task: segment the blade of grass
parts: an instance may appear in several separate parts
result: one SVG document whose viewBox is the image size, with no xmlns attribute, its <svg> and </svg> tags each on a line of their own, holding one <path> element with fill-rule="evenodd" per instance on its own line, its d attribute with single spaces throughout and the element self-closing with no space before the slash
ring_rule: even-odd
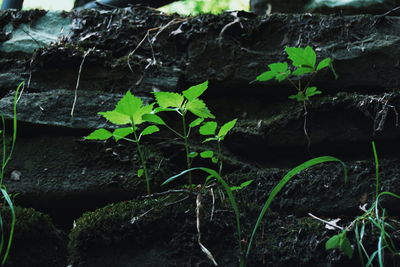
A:
<svg viewBox="0 0 400 267">
<path fill-rule="evenodd" d="M 7 192 L 5 188 L 4 187 L 0 189 L 3 196 L 7 203 L 10 208 L 11 214 L 11 220 L 10 231 L 7 244 L 6 250 L 4 254 L 3 258 L 1 262 L 1 265 L 4 265 L 6 263 L 8 256 L 10 252 L 11 246 L 13 239 L 14 232 L 16 220 L 16 217 L 13 203 Z"/>
<path fill-rule="evenodd" d="M 4 175 L 4 171 L 13 153 L 16 141 L 17 135 L 17 105 L 19 97 L 19 93 L 20 89 L 24 86 L 24 82 L 21 82 L 18 86 L 14 95 L 13 108 L 13 129 L 12 142 L 11 146 L 10 151 L 7 156 L 5 144 L 6 142 L 5 137 L 6 139 L 5 132 L 5 123 L 3 115 L 2 117 L 1 117 L 3 125 L 3 152 L 2 169 L 0 179 L 0 184 L 2 184 L 2 182 Z"/>
<path fill-rule="evenodd" d="M 289 181 L 296 175 L 302 171 L 316 165 L 327 162 L 337 162 L 341 163 L 344 167 L 345 184 L 348 180 L 347 169 L 344 163 L 340 160 L 334 157 L 328 156 L 323 156 L 321 157 L 315 158 L 307 161 L 299 165 L 288 172 L 281 180 L 271 191 L 266 202 L 265 203 L 261 211 L 253 230 L 247 249 L 246 256 L 245 258 L 247 259 L 250 253 L 253 241 L 257 231 L 266 213 L 272 202 L 276 196 Z"/>
<path fill-rule="evenodd" d="M 372 145 L 374 157 L 375 163 L 375 167 L 376 185 L 376 193 L 375 197 L 377 197 L 379 193 L 380 182 L 379 171 L 379 161 L 376 148 L 375 143 L 376 142 L 372 141 Z"/>
</svg>

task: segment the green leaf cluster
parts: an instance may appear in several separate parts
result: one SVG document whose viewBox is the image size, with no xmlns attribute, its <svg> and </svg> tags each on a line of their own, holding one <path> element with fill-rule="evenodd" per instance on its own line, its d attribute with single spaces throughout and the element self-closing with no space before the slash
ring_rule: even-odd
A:
<svg viewBox="0 0 400 267">
<path fill-rule="evenodd" d="M 281 62 L 273 63 L 268 65 L 269 70 L 256 77 L 256 81 L 267 81 L 274 79 L 280 82 L 288 79 L 294 86 L 298 92 L 294 95 L 289 96 L 289 98 L 301 102 L 308 101 L 312 96 L 323 93 L 317 89 L 317 87 L 309 85 L 314 76 L 321 70 L 329 67 L 337 78 L 337 75 L 333 67 L 331 58 L 326 58 L 322 60 L 317 64 L 317 56 L 313 48 L 309 46 L 304 47 L 306 48 L 286 47 L 285 49 L 292 66 L 289 66 L 287 62 Z M 302 87 L 300 81 L 297 85 L 293 79 L 297 80 L 306 76 L 310 77 L 305 87 Z"/>
<path fill-rule="evenodd" d="M 160 131 L 159 126 L 164 126 L 172 131 L 184 140 L 187 163 L 187 167 L 191 168 L 192 160 L 198 156 L 208 159 L 215 163 L 219 162 L 219 157 L 212 150 L 207 150 L 200 152 L 191 151 L 190 148 L 189 136 L 192 128 L 202 125 L 200 131 L 206 135 L 214 135 L 211 139 L 206 141 L 215 140 L 219 142 L 223 140 L 226 135 L 236 123 L 236 120 L 229 122 L 222 126 L 216 135 L 217 122 L 211 121 L 203 123 L 207 119 L 215 119 L 215 117 L 211 112 L 201 97 L 208 87 L 208 81 L 195 85 L 180 93 L 170 92 L 155 92 L 154 95 L 156 102 L 148 104 L 144 104 L 142 99 L 135 96 L 129 91 L 119 100 L 113 110 L 97 113 L 113 124 L 121 127 L 112 131 L 107 129 L 97 129 L 84 138 L 87 140 L 106 140 L 112 138 L 117 142 L 122 139 L 136 143 L 137 149 L 141 162 L 141 168 L 136 171 L 138 177 L 145 176 L 148 190 L 150 194 L 150 187 L 149 183 L 150 179 L 146 166 L 146 159 L 139 144 L 142 137 Z M 182 130 L 174 129 L 159 115 L 164 112 L 176 112 L 182 117 Z M 186 124 L 186 116 L 189 113 L 196 118 L 188 124 Z M 140 127 L 145 123 L 150 124 L 145 127 Z M 213 131 L 206 128 L 211 127 L 215 127 Z M 191 177 L 188 182 L 191 184 Z M 128 138 L 130 135 L 134 136 Z"/>
<path fill-rule="evenodd" d="M 222 125 L 217 134 L 218 123 L 215 121 L 208 121 L 202 124 L 202 125 L 199 129 L 199 133 L 204 136 L 212 136 L 210 137 L 204 138 L 203 143 L 212 141 L 216 141 L 218 144 L 218 154 L 212 153 L 207 153 L 205 157 L 204 155 L 206 154 L 201 154 L 199 155 L 203 158 L 210 158 L 213 163 L 220 163 L 220 167 L 219 174 L 221 175 L 222 170 L 221 151 L 220 142 L 224 140 L 226 136 L 235 125 L 238 119 L 234 119 Z"/>
<path fill-rule="evenodd" d="M 347 256 L 351 259 L 353 255 L 353 249 L 348 238 L 347 237 L 346 232 L 345 230 L 340 233 L 331 237 L 325 244 L 325 249 L 327 250 L 334 249 L 338 249 L 340 250 Z"/>
<path fill-rule="evenodd" d="M 217 122 L 213 121 L 209 121 L 203 124 L 199 129 L 199 133 L 202 135 L 207 136 L 211 135 L 213 137 L 210 137 L 206 138 L 203 142 L 215 141 L 219 142 L 224 140 L 225 137 L 229 132 L 235 125 L 237 121 L 237 119 L 235 119 L 228 122 L 221 126 L 217 134 L 216 131 L 218 126 Z"/>
<path fill-rule="evenodd" d="M 177 111 L 184 115 L 188 111 L 192 113 L 196 116 L 203 119 L 211 118 L 214 119 L 215 117 L 210 111 L 202 99 L 198 99 L 204 92 L 208 87 L 208 81 L 203 82 L 203 83 L 193 86 L 186 90 L 181 93 L 183 94 L 168 92 L 155 92 L 154 94 L 157 102 L 160 107 L 159 109 L 156 109 L 156 112 L 163 111 Z"/>
<path fill-rule="evenodd" d="M 138 126 L 145 122 L 149 122 L 162 124 L 162 119 L 152 113 L 154 108 L 154 103 L 148 105 L 144 105 L 142 99 L 133 95 L 129 90 L 118 102 L 114 110 L 97 113 L 102 116 L 107 120 L 116 125 L 125 125 L 130 124 L 130 126 L 116 129 L 112 132 L 105 129 L 98 129 L 84 138 L 88 140 L 106 140 L 112 137 L 117 141 L 124 138 L 138 130 Z M 148 135 L 159 131 L 160 130 L 155 124 L 147 127 L 140 133 L 137 141 L 140 141 L 141 136 Z"/>
<path fill-rule="evenodd" d="M 141 148 L 140 143 L 142 136 L 150 135 L 161 130 L 155 125 L 150 125 L 146 127 L 140 132 L 138 132 L 140 125 L 146 122 L 157 124 L 162 124 L 164 123 L 162 119 L 153 113 L 155 103 L 145 105 L 141 98 L 134 96 L 129 90 L 117 103 L 115 109 L 110 111 L 101 112 L 97 113 L 105 118 L 105 119 L 118 126 L 123 125 L 128 127 L 117 128 L 112 132 L 106 129 L 97 129 L 84 138 L 87 140 L 106 140 L 112 138 L 116 141 L 123 139 L 136 143 L 138 153 L 142 166 L 137 171 L 137 176 L 140 177 L 145 176 L 147 192 L 151 193 L 150 179 L 146 164 L 146 159 Z M 133 134 L 133 139 L 127 138 L 127 136 Z"/>
</svg>

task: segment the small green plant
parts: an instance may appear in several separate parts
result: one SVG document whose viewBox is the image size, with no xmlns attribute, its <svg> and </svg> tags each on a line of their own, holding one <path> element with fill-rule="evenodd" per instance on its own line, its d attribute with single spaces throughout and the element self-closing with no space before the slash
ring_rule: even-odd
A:
<svg viewBox="0 0 400 267">
<path fill-rule="evenodd" d="M 234 119 L 222 125 L 217 134 L 216 131 L 218 126 L 217 122 L 213 121 L 209 121 L 204 123 L 199 129 L 199 134 L 206 136 L 212 136 L 204 139 L 203 143 L 213 141 L 217 142 L 217 156 L 213 151 L 209 150 L 204 151 L 200 153 L 200 157 L 205 158 L 209 158 L 214 163 L 219 163 L 219 175 L 222 175 L 223 162 L 222 159 L 221 143 L 229 132 L 235 125 L 238 119 Z"/>
<path fill-rule="evenodd" d="M 159 128 L 155 125 L 146 126 L 141 132 L 138 127 L 147 121 L 144 116 L 148 115 L 151 122 L 157 119 L 157 115 L 151 114 L 153 111 L 154 103 L 148 105 L 144 105 L 142 99 L 133 95 L 128 91 L 117 104 L 114 110 L 97 113 L 99 114 L 112 123 L 119 126 L 122 125 L 130 125 L 127 127 L 119 128 L 111 132 L 105 129 L 97 129 L 89 135 L 84 138 L 88 140 L 106 140 L 113 137 L 116 142 L 122 139 L 132 142 L 136 144 L 136 149 L 142 166 L 137 171 L 137 176 L 140 177 L 145 176 L 147 193 L 151 195 L 151 186 L 150 182 L 151 180 L 149 172 L 147 168 L 146 159 L 144 152 L 140 143 L 141 139 L 143 136 L 152 134 L 159 131 Z M 133 139 L 127 138 L 127 136 L 133 134 Z"/>
<path fill-rule="evenodd" d="M 379 166 L 378 154 L 377 153 L 375 143 L 372 141 L 372 145 L 375 162 L 375 198 L 370 208 L 366 210 L 366 205 L 360 207 L 360 209 L 365 212 L 360 216 L 356 217 L 347 227 L 341 227 L 334 224 L 333 227 L 340 229 L 339 233 L 333 236 L 326 242 L 325 246 L 326 250 L 335 249 L 341 250 L 344 254 L 350 258 L 353 256 L 353 249 L 347 235 L 353 229 L 355 233 L 357 250 L 362 265 L 367 267 L 372 266 L 376 259 L 379 266 L 384 267 L 385 265 L 385 251 L 389 251 L 392 256 L 400 256 L 400 252 L 392 238 L 392 235 L 398 231 L 399 222 L 391 221 L 397 223 L 397 227 L 392 225 L 389 221 L 386 210 L 386 209 L 380 206 L 380 199 L 384 196 L 389 196 L 400 199 L 399 195 L 389 192 L 381 192 L 380 189 Z M 378 233 L 378 241 L 376 250 L 369 254 L 363 243 L 366 236 L 366 228 L 369 227 L 371 233 Z"/>
<path fill-rule="evenodd" d="M 20 91 L 24 85 L 24 81 L 18 85 L 14 95 L 13 108 L 13 129 L 11 142 L 9 150 L 7 147 L 7 141 L 4 115 L 0 115 L 1 120 L 2 124 L 2 130 L 0 130 L 2 145 L 2 161 L 0 175 L 0 189 L 1 193 L 2 205 L 9 207 L 11 214 L 11 220 L 10 227 L 7 240 L 5 233 L 6 229 L 3 221 L 3 217 L 0 210 L 0 226 L 1 236 L 0 245 L 1 265 L 5 265 L 7 261 L 10 251 L 15 229 L 16 217 L 14 205 L 10 195 L 8 193 L 7 189 L 3 183 L 4 176 L 6 168 L 12 156 L 16 142 L 17 134 L 17 106 L 18 100 L 20 96 Z"/>
<path fill-rule="evenodd" d="M 311 97 L 323 93 L 314 86 L 310 86 L 313 80 L 319 71 L 320 71 L 329 67 L 337 79 L 338 77 L 333 67 L 331 58 L 326 58 L 322 60 L 317 64 L 317 57 L 313 48 L 309 46 L 304 48 L 288 47 L 284 49 L 292 63 L 292 67 L 286 62 L 281 62 L 273 63 L 268 65 L 269 70 L 256 77 L 256 80 L 262 82 L 274 79 L 280 82 L 287 80 L 291 83 L 298 93 L 289 96 L 289 99 L 292 99 L 302 103 L 304 112 L 304 125 L 303 129 L 308 141 L 308 145 L 309 147 L 311 142 L 307 130 L 307 109 L 306 102 L 309 102 Z"/>
<path fill-rule="evenodd" d="M 186 170 L 166 180 L 163 185 L 170 183 L 179 177 L 195 170 L 200 170 L 208 174 L 205 183 L 206 184 L 214 179 L 220 183 L 227 194 L 229 202 L 233 210 L 235 215 L 237 238 L 240 255 L 240 267 L 245 267 L 247 264 L 247 260 L 250 254 L 253 243 L 258 229 L 268 210 L 268 209 L 277 195 L 289 181 L 302 171 L 316 165 L 327 162 L 340 162 L 344 167 L 345 182 L 347 182 L 347 169 L 343 162 L 334 157 L 328 156 L 317 157 L 301 164 L 289 171 L 274 188 L 270 192 L 267 199 L 262 208 L 254 227 L 246 248 L 242 246 L 242 225 L 240 219 L 241 213 L 233 191 L 239 189 L 243 188 L 251 183 L 251 181 L 247 181 L 238 188 L 229 186 L 227 182 L 213 169 L 200 167 Z"/>
<path fill-rule="evenodd" d="M 205 119 L 209 118 L 214 119 L 215 117 L 210 111 L 202 99 L 198 99 L 205 91 L 208 87 L 208 81 L 203 82 L 203 83 L 193 86 L 182 92 L 182 94 L 170 92 L 155 92 L 154 94 L 159 107 L 154 110 L 154 113 L 163 112 L 176 112 L 181 118 L 182 130 L 178 131 L 174 129 L 158 116 L 154 114 L 145 117 L 148 120 L 165 126 L 183 140 L 185 149 L 187 167 L 189 170 L 192 166 L 193 159 L 199 154 L 191 150 L 189 139 L 192 129 L 193 128 L 199 126 Z M 188 112 L 192 113 L 197 118 L 187 124 L 187 118 Z M 192 177 L 190 172 L 189 175 L 189 185 L 192 189 Z"/>
</svg>

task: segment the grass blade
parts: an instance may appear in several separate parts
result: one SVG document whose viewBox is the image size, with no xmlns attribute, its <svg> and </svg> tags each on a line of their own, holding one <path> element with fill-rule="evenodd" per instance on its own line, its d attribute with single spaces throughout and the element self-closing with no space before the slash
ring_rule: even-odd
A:
<svg viewBox="0 0 400 267">
<path fill-rule="evenodd" d="M 15 211 L 13 203 L 5 188 L 3 187 L 4 188 L 0 188 L 2 194 L 7 203 L 10 208 L 11 214 L 11 220 L 10 231 L 7 244 L 6 250 L 4 254 L 3 258 L 1 262 L 1 265 L 4 265 L 6 263 L 8 256 L 10 252 L 11 246 L 13 239 L 14 231 L 15 227 L 16 219 Z"/>
<path fill-rule="evenodd" d="M 257 231 L 266 213 L 272 202 L 276 196 L 289 181 L 296 175 L 302 171 L 316 165 L 327 162 L 337 162 L 341 163 L 344 167 L 345 182 L 347 183 L 348 179 L 347 173 L 347 169 L 344 163 L 340 160 L 334 157 L 328 156 L 324 156 L 316 158 L 307 161 L 299 165 L 288 172 L 281 180 L 271 191 L 260 213 L 256 223 L 254 227 L 247 249 L 246 254 L 246 260 L 250 253 L 253 241 Z"/>
</svg>

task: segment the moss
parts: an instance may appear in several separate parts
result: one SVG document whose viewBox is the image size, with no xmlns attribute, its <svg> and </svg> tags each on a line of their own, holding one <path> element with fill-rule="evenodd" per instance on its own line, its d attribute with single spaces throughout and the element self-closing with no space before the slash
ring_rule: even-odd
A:
<svg viewBox="0 0 400 267">
<path fill-rule="evenodd" d="M 16 217 L 17 219 L 15 227 L 14 237 L 9 258 L 6 266 L 16 266 L 20 267 L 29 266 L 66 266 L 66 242 L 66 236 L 56 228 L 52 222 L 50 217 L 31 208 L 15 207 Z M 6 235 L 8 237 L 10 221 L 10 209 L 3 207 L 2 212 L 3 219 L 6 226 Z"/>
<path fill-rule="evenodd" d="M 76 225 L 69 235 L 70 241 L 68 245 L 72 262 L 84 262 L 88 255 L 94 253 L 99 249 L 127 243 L 131 246 L 136 247 L 140 247 L 147 243 L 156 236 L 160 239 L 167 234 L 177 231 L 177 225 L 176 221 L 178 213 L 182 212 L 183 208 L 171 209 L 165 207 L 166 203 L 170 201 L 174 202 L 175 197 L 167 197 L 167 198 L 152 200 L 135 200 L 127 201 L 111 204 L 91 212 L 84 213 L 76 222 Z"/>
</svg>

